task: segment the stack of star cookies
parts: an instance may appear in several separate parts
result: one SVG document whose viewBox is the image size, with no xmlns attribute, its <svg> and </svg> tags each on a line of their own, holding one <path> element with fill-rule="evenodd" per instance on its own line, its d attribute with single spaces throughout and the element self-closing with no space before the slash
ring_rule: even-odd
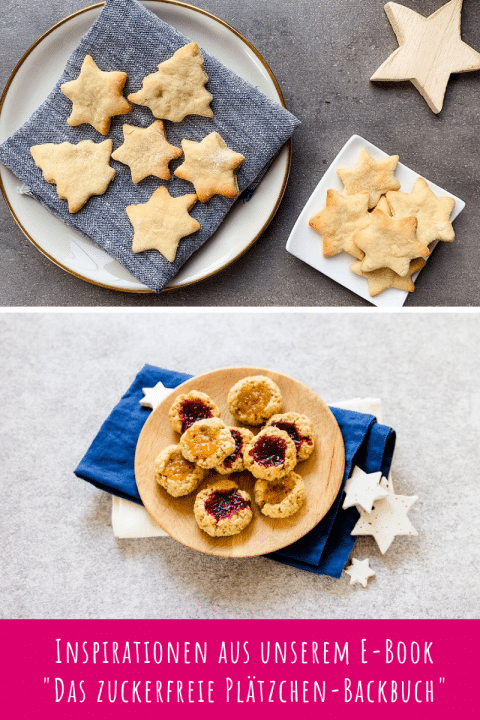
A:
<svg viewBox="0 0 480 720">
<path fill-rule="evenodd" d="M 254 483 L 252 495 L 261 513 L 272 518 L 285 518 L 294 515 L 303 505 L 305 498 L 304 482 L 300 474 L 294 471 L 298 463 L 308 458 L 314 450 L 314 435 L 312 423 L 307 416 L 294 412 L 282 412 L 282 397 L 278 386 L 269 377 L 258 375 L 244 378 L 235 384 L 228 393 L 228 407 L 238 426 L 229 427 L 221 420 L 218 406 L 208 395 L 199 391 L 178 395 L 170 409 L 169 418 L 173 430 L 180 435 L 178 443 L 163 449 L 155 460 L 155 476 L 158 483 L 172 496 L 179 497 L 195 491 L 210 473 L 207 485 L 195 496 L 194 515 L 200 528 L 213 537 L 239 534 L 253 519 L 251 493 L 240 489 L 232 477 L 236 473 L 248 471 L 253 477 Z"/>
<path fill-rule="evenodd" d="M 206 203 L 216 194 L 235 199 L 239 191 L 236 172 L 245 159 L 243 155 L 230 149 L 218 132 L 209 133 L 199 142 L 183 139 L 180 148 L 168 143 L 163 120 L 179 123 L 188 115 L 214 117 L 210 104 L 214 98 L 206 88 L 208 80 L 200 49 L 194 41 L 180 48 L 167 60 L 159 64 L 157 71 L 144 77 L 141 89 L 124 97 L 123 91 L 127 78 L 126 72 L 101 70 L 90 55 L 85 56 L 79 77 L 63 84 L 60 89 L 72 102 L 72 111 L 66 122 L 69 126 L 90 125 L 103 136 L 109 134 L 112 117 L 132 112 L 132 103 L 149 108 L 156 119 L 147 127 L 123 124 L 124 143 L 113 151 L 112 139 L 97 143 L 89 139 L 81 141 L 76 145 L 66 142 L 60 144 L 50 143 L 31 147 L 31 154 L 47 182 L 55 184 L 59 198 L 67 200 L 69 212 L 78 213 L 91 196 L 104 194 L 116 174 L 110 164 L 110 158 L 129 167 L 134 185 L 151 175 L 167 182 L 171 177 L 169 162 L 184 155 L 184 161 L 173 173 L 193 185 L 196 192 L 173 197 L 164 185 L 157 188 L 146 203 L 128 205 L 125 210 L 134 230 L 132 250 L 136 253 L 155 248 L 170 262 L 174 261 L 180 239 L 200 230 L 200 223 L 188 214 L 197 202 Z"/>
<path fill-rule="evenodd" d="M 337 172 L 343 184 L 343 193 L 332 189 L 327 190 L 326 207 L 309 219 L 309 225 L 322 236 L 324 257 L 330 257 L 345 251 L 357 259 L 350 267 L 352 271 L 368 281 L 369 292 L 372 297 L 391 287 L 411 292 L 416 288 L 411 277 L 425 265 L 425 258 L 430 255 L 429 245 L 438 240 L 452 242 L 455 237 L 450 218 L 456 202 L 452 197 L 439 197 L 433 193 L 428 184 L 423 178 L 418 178 L 410 194 L 400 192 L 400 184 L 395 174 L 399 158 L 397 154 L 376 161 L 367 150 L 363 149 L 354 168 L 338 168 Z"/>
</svg>

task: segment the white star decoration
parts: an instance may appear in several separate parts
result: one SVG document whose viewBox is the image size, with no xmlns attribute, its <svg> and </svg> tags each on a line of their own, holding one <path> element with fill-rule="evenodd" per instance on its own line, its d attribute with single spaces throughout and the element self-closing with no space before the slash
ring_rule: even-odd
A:
<svg viewBox="0 0 480 720">
<path fill-rule="evenodd" d="M 408 511 L 418 498 L 418 496 L 404 496 L 394 494 L 393 487 L 390 481 L 388 487 L 389 493 L 386 497 L 376 502 L 372 511 L 368 513 L 359 507 L 360 517 L 351 533 L 353 536 L 372 535 L 375 539 L 382 554 L 389 548 L 395 536 L 406 535 L 410 536 L 418 534 L 407 516 Z"/>
<path fill-rule="evenodd" d="M 363 587 L 367 587 L 368 578 L 375 576 L 376 573 L 370 568 L 368 558 L 362 561 L 352 558 L 352 563 L 345 571 L 350 577 L 350 585 L 360 583 Z"/>
<path fill-rule="evenodd" d="M 384 498 L 388 495 L 388 491 L 379 485 L 382 475 L 381 471 L 373 473 L 367 474 L 356 465 L 353 472 L 346 485 L 346 496 L 343 505 L 344 510 L 353 506 L 360 506 L 366 513 L 371 513 L 374 501 Z"/>
<path fill-rule="evenodd" d="M 154 410 L 159 404 L 171 391 L 171 389 L 165 387 L 162 382 L 158 382 L 154 387 L 150 388 L 142 388 L 143 394 L 144 392 L 144 397 L 139 401 L 142 407 L 148 407 Z"/>
</svg>

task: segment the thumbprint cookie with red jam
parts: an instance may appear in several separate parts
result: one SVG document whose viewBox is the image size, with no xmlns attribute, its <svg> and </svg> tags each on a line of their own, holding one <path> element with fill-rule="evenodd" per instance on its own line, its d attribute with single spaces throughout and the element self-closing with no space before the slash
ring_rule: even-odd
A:
<svg viewBox="0 0 480 720">
<path fill-rule="evenodd" d="M 302 477 L 294 472 L 290 472 L 287 476 L 274 482 L 268 482 L 265 480 L 257 480 L 254 487 L 254 493 L 255 501 L 263 514 L 272 518 L 280 519 L 292 516 L 301 508 L 305 500 L 305 492 L 304 483 Z"/>
<path fill-rule="evenodd" d="M 209 485 L 198 493 L 194 506 L 194 516 L 199 527 L 209 535 L 213 537 L 230 536 L 238 534 L 251 522 L 253 515 L 250 496 L 248 492 L 241 490 L 235 482 L 224 477 Z"/>
<path fill-rule="evenodd" d="M 207 470 L 203 469 L 194 463 L 187 460 L 183 456 L 179 445 L 170 445 L 162 450 L 155 459 L 155 476 L 157 483 L 163 487 L 172 497 L 180 497 L 188 494 L 197 489 L 204 479 L 207 474 Z"/>
<path fill-rule="evenodd" d="M 260 375 L 245 377 L 236 383 L 229 391 L 227 400 L 230 412 L 238 422 L 254 426 L 261 425 L 273 415 L 280 412 L 282 408 L 282 397 L 278 386 L 268 377 Z"/>
<path fill-rule="evenodd" d="M 228 427 L 217 416 L 203 420 L 198 420 L 185 431 L 180 438 L 179 444 L 184 457 L 191 462 L 198 464 L 201 468 L 208 469 L 216 467 L 235 451 L 235 442 Z"/>
<path fill-rule="evenodd" d="M 199 391 L 192 391 L 187 394 L 181 394 L 175 400 L 169 411 L 169 419 L 173 430 L 181 434 L 185 432 L 191 425 L 197 421 L 214 417 L 220 417 L 220 411 L 217 405 L 211 400 L 207 394 Z"/>
<path fill-rule="evenodd" d="M 235 451 L 230 455 L 219 465 L 214 469 L 221 474 L 227 474 L 241 472 L 245 469 L 243 455 L 245 445 L 249 443 L 254 436 L 253 432 L 246 428 L 234 427 L 230 427 L 229 430 L 235 442 Z"/>
<path fill-rule="evenodd" d="M 295 466 L 297 462 L 297 455 L 294 443 L 286 431 L 273 427 L 264 427 L 246 446 L 244 452 L 244 459 L 245 469 L 251 472 L 255 478 L 273 482 L 287 475 Z"/>
<path fill-rule="evenodd" d="M 306 459 L 310 456 L 314 449 L 314 440 L 313 425 L 310 419 L 305 415 L 294 412 L 287 412 L 289 413 L 277 414 L 269 419 L 266 424 L 267 427 L 274 427 L 286 431 L 295 444 L 297 455 L 297 460 L 301 461 Z"/>
</svg>

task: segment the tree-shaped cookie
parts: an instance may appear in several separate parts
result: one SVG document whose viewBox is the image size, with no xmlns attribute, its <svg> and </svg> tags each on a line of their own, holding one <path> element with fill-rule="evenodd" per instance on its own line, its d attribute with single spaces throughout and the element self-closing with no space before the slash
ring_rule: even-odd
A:
<svg viewBox="0 0 480 720">
<path fill-rule="evenodd" d="M 129 166 L 131 171 L 132 182 L 137 183 L 151 175 L 158 177 L 164 180 L 169 180 L 171 175 L 168 165 L 170 161 L 181 156 L 183 151 L 167 142 L 164 126 L 162 120 L 156 120 L 149 127 L 145 128 L 124 124 L 123 127 L 124 143 L 112 153 L 112 158 Z"/>
<path fill-rule="evenodd" d="M 236 175 L 236 171 L 244 161 L 244 156 L 229 149 L 221 136 L 216 132 L 212 132 L 200 142 L 182 140 L 182 146 L 185 156 L 185 161 L 174 171 L 175 175 L 190 182 L 194 185 L 198 198 L 203 204 L 216 194 L 232 198 L 236 197 L 239 192 Z"/>
<path fill-rule="evenodd" d="M 344 251 L 361 260 L 365 255 L 353 242 L 352 237 L 354 232 L 367 226 L 371 220 L 368 210 L 369 191 L 362 192 L 349 196 L 345 196 L 333 189 L 328 189 L 325 209 L 310 218 L 309 225 L 323 237 L 323 257 L 332 257 Z"/>
<path fill-rule="evenodd" d="M 449 218 L 455 206 L 455 200 L 447 196 L 439 197 L 433 193 L 428 184 L 423 178 L 417 178 L 411 193 L 387 192 L 387 200 L 391 209 L 393 216 L 399 218 L 412 216 L 417 219 L 417 239 L 427 245 L 436 240 L 451 242 L 455 239 L 455 233 Z"/>
<path fill-rule="evenodd" d="M 194 194 L 187 194 L 173 198 L 165 187 L 161 185 L 152 195 L 146 203 L 126 206 L 126 212 L 134 229 L 132 249 L 135 254 L 150 249 L 156 249 L 170 262 L 174 261 L 179 242 L 182 238 L 195 232 L 201 228 L 200 223 L 189 215 L 189 211 L 195 204 L 198 197 Z"/>
<path fill-rule="evenodd" d="M 128 99 L 133 103 L 149 107 L 155 117 L 161 119 L 165 119 L 175 122 L 180 122 L 188 115 L 193 114 L 209 117 L 213 117 L 213 112 L 210 107 L 212 96 L 205 87 L 208 77 L 204 69 L 203 58 L 198 45 L 193 42 L 178 49 L 172 57 L 158 65 L 158 71 L 143 78 L 142 89 L 129 95 Z"/>
<path fill-rule="evenodd" d="M 352 238 L 355 243 L 365 254 L 361 267 L 362 272 L 367 272 L 382 268 L 389 268 L 402 277 L 408 274 L 411 260 L 420 257 L 428 257 L 430 253 L 428 247 L 417 240 L 416 232 L 417 222 L 413 217 L 398 219 L 386 215 L 376 208 L 371 214 L 371 223 L 364 229 L 356 232 Z"/>
<path fill-rule="evenodd" d="M 385 11 L 399 42 L 399 47 L 378 69 L 371 78 L 372 81 L 410 81 L 424 98 L 432 111 L 437 114 L 441 111 L 447 86 L 451 73 L 463 73 L 480 69 L 480 54 L 461 40 L 461 13 L 463 0 L 451 0 L 427 18 L 423 17 L 413 10 L 393 2 L 386 3 Z"/>
<path fill-rule="evenodd" d="M 102 195 L 115 175 L 115 170 L 109 165 L 112 148 L 112 140 L 105 140 L 97 144 L 90 140 L 83 140 L 76 145 L 66 142 L 59 144 L 49 143 L 30 147 L 30 150 L 35 163 L 42 171 L 46 181 L 56 185 L 56 190 L 59 198 L 68 201 L 68 208 L 70 213 L 74 213 L 80 210 L 90 197 L 94 195 Z"/>
<path fill-rule="evenodd" d="M 74 80 L 61 84 L 61 90 L 73 103 L 72 110 L 67 122 L 70 126 L 76 126 L 85 123 L 92 125 L 101 135 L 107 135 L 109 131 L 112 117 L 116 115 L 128 113 L 133 109 L 122 94 L 127 77 L 126 72 L 114 71 L 103 71 L 99 69 L 91 56 L 87 55 L 84 60 L 79 77 Z"/>
<path fill-rule="evenodd" d="M 398 190 L 400 187 L 400 183 L 394 174 L 398 163 L 399 155 L 390 156 L 376 161 L 365 148 L 362 148 L 356 164 L 353 168 L 338 168 L 337 172 L 344 186 L 344 190 L 345 194 L 350 195 L 365 191 L 370 193 L 368 208 L 374 208 L 382 195 L 391 190 Z"/>
</svg>

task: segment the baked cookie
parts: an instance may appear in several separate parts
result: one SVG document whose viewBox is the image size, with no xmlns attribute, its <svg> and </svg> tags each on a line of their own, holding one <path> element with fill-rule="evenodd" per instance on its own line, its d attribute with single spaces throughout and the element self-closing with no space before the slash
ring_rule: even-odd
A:
<svg viewBox="0 0 480 720">
<path fill-rule="evenodd" d="M 363 148 L 360 153 L 356 165 L 352 168 L 338 168 L 337 173 L 341 180 L 344 186 L 344 191 L 346 195 L 354 195 L 360 192 L 369 191 L 369 200 L 368 207 L 371 208 L 375 207 L 380 199 L 381 195 L 391 190 L 398 190 L 400 187 L 400 183 L 394 175 L 399 159 L 398 155 L 391 156 L 375 161 L 365 148 Z"/>
<path fill-rule="evenodd" d="M 245 468 L 244 466 L 243 453 L 245 445 L 251 441 L 253 437 L 253 432 L 246 428 L 229 427 L 230 432 L 235 442 L 235 451 L 230 455 L 219 465 L 214 469 L 221 474 L 228 474 L 238 472 L 242 472 Z"/>
<path fill-rule="evenodd" d="M 125 72 L 115 71 L 101 71 L 90 55 L 86 55 L 78 78 L 62 84 L 60 88 L 64 95 L 72 100 L 73 104 L 71 113 L 67 120 L 67 125 L 76 126 L 84 123 L 92 125 L 101 135 L 107 135 L 110 129 L 111 119 L 114 116 L 131 112 L 132 107 L 123 96 L 123 89 L 128 76 Z"/>
<path fill-rule="evenodd" d="M 389 288 L 394 288 L 408 292 L 412 292 L 416 289 L 411 276 L 420 270 L 425 266 L 426 262 L 425 258 L 418 258 L 410 262 L 410 266 L 407 274 L 402 277 L 389 268 L 382 268 L 369 272 L 363 272 L 361 268 L 361 261 L 352 264 L 350 268 L 354 273 L 360 276 L 365 277 L 368 282 L 370 296 L 374 297 Z"/>
<path fill-rule="evenodd" d="M 372 221 L 368 227 L 355 233 L 353 237 L 354 242 L 365 254 L 361 267 L 363 273 L 386 267 L 392 270 L 402 277 L 408 274 L 410 267 L 410 261 L 416 258 L 430 256 L 430 251 L 426 245 L 417 240 L 416 230 L 418 221 L 413 217 L 399 219 L 385 215 L 382 211 L 375 209 L 371 214 Z"/>
<path fill-rule="evenodd" d="M 269 419 L 266 424 L 267 427 L 275 427 L 286 432 L 294 442 L 297 454 L 297 461 L 302 461 L 308 458 L 314 450 L 314 438 L 313 425 L 310 419 L 305 415 L 294 412 L 287 412 L 289 413 L 277 414 Z"/>
<path fill-rule="evenodd" d="M 178 49 L 172 57 L 158 65 L 158 71 L 143 78 L 141 90 L 128 96 L 129 100 L 133 103 L 148 107 L 156 118 L 169 120 L 175 122 L 180 122 L 188 115 L 194 114 L 206 117 L 213 117 L 213 112 L 209 106 L 213 98 L 205 87 L 208 77 L 204 69 L 203 58 L 199 47 L 194 41 Z"/>
<path fill-rule="evenodd" d="M 352 237 L 354 232 L 367 226 L 370 222 L 370 216 L 368 212 L 369 193 L 367 191 L 348 196 L 345 196 L 333 189 L 327 189 L 326 208 L 310 218 L 309 225 L 322 236 L 324 257 L 331 257 L 345 251 L 360 260 L 365 255 L 353 242 Z"/>
<path fill-rule="evenodd" d="M 176 176 L 190 182 L 194 185 L 196 193 L 200 202 L 205 203 L 216 194 L 235 199 L 239 191 L 235 172 L 245 160 L 244 156 L 229 149 L 221 136 L 216 132 L 212 132 L 200 142 L 185 140 L 181 142 L 185 160 L 174 172 Z"/>
<path fill-rule="evenodd" d="M 253 515 L 250 496 L 247 492 L 240 489 L 236 483 L 228 479 L 222 478 L 210 484 L 198 493 L 194 505 L 194 516 L 200 528 L 212 537 L 231 536 L 239 533 L 251 522 Z"/>
<path fill-rule="evenodd" d="M 182 454 L 179 445 L 170 445 L 161 451 L 155 460 L 155 476 L 156 480 L 171 496 L 178 497 L 186 495 L 194 491 L 199 486 L 208 472 L 197 465 L 185 459 Z"/>
<path fill-rule="evenodd" d="M 451 242 L 455 239 L 455 233 L 449 218 L 455 206 L 455 200 L 447 196 L 439 197 L 433 193 L 428 184 L 423 178 L 417 178 L 411 193 L 387 192 L 387 201 L 395 218 L 413 217 L 417 218 L 417 239 L 426 245 L 436 240 Z"/>
<path fill-rule="evenodd" d="M 297 463 L 297 455 L 294 442 L 286 432 L 275 427 L 265 427 L 245 446 L 243 458 L 246 470 L 250 471 L 256 479 L 263 479 L 269 482 L 274 482 L 290 473 Z"/>
<path fill-rule="evenodd" d="M 204 469 L 211 469 L 222 463 L 224 459 L 233 453 L 235 449 L 235 442 L 228 428 L 217 416 L 203 420 L 198 420 L 185 431 L 180 438 L 180 445 L 183 456 L 188 460 L 197 464 Z"/>
<path fill-rule="evenodd" d="M 57 144 L 49 143 L 30 147 L 30 151 L 36 165 L 42 170 L 44 179 L 48 182 L 56 185 L 56 191 L 59 198 L 67 201 L 69 212 L 74 213 L 78 212 L 91 196 L 104 194 L 109 184 L 115 175 L 115 170 L 109 165 L 112 148 L 112 140 L 105 140 L 99 143 L 95 143 L 90 140 L 84 140 L 75 145 L 68 142 Z"/>
<path fill-rule="evenodd" d="M 132 252 L 137 253 L 150 249 L 157 249 L 170 263 L 174 261 L 180 240 L 200 229 L 200 223 L 188 214 L 197 201 L 197 196 L 193 194 L 187 194 L 172 198 L 165 186 L 158 187 L 146 203 L 126 206 L 126 212 L 134 229 L 134 235 L 132 245 Z"/>
<path fill-rule="evenodd" d="M 185 432 L 191 425 L 199 420 L 207 419 L 213 417 L 220 417 L 220 411 L 218 407 L 206 393 L 194 390 L 188 393 L 177 396 L 169 411 L 169 419 L 173 430 L 181 434 Z"/>
<path fill-rule="evenodd" d="M 284 518 L 289 517 L 296 513 L 301 507 L 305 500 L 305 492 L 303 478 L 295 472 L 290 472 L 288 475 L 281 479 L 271 483 L 264 480 L 257 480 L 254 487 L 254 497 L 256 503 L 264 515 L 274 518 Z"/>
<path fill-rule="evenodd" d="M 280 412 L 282 407 L 282 397 L 278 387 L 269 377 L 259 375 L 244 378 L 236 383 L 230 390 L 228 394 L 228 405 L 231 413 L 237 421 L 254 426 L 262 424 L 273 415 Z"/>
<path fill-rule="evenodd" d="M 171 176 L 168 165 L 170 161 L 183 155 L 181 149 L 167 142 L 163 121 L 157 120 L 146 128 L 139 127 L 128 124 L 123 124 L 124 143 L 112 153 L 112 158 L 130 167 L 132 182 L 137 183 L 149 176 L 154 176 L 168 181 Z"/>
</svg>

